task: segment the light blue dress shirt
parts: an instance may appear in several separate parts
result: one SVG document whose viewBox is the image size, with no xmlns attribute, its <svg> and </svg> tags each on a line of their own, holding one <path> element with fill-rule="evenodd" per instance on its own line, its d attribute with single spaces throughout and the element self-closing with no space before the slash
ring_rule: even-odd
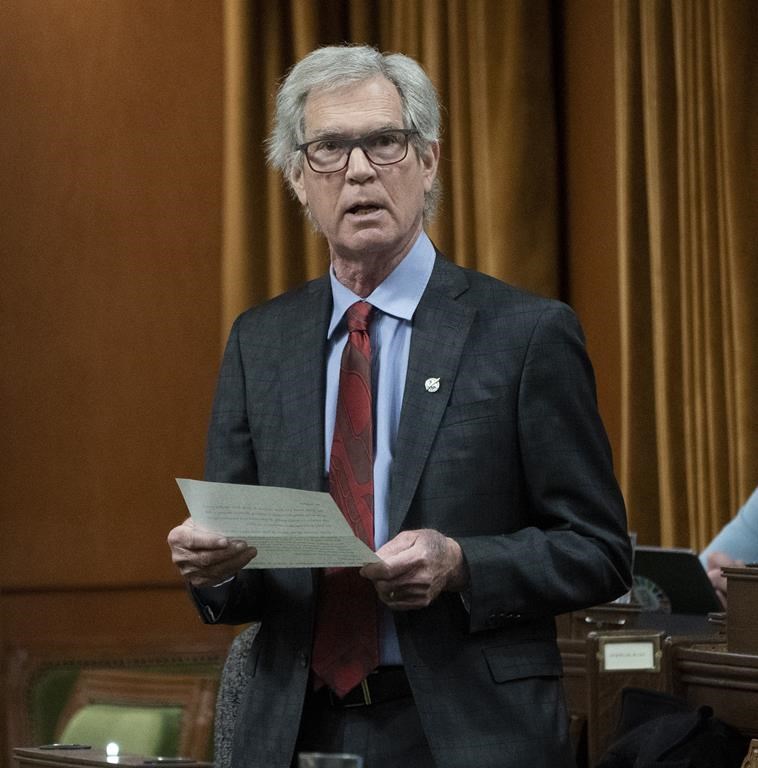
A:
<svg viewBox="0 0 758 768">
<path fill-rule="evenodd" d="M 374 416 L 374 537 L 376 550 L 388 540 L 388 499 L 390 471 L 393 459 L 407 371 L 413 316 L 431 275 L 435 259 L 435 250 L 427 235 L 422 232 L 404 259 L 365 300 L 375 308 L 370 327 Z M 341 356 L 347 337 L 347 329 L 343 318 L 348 307 L 361 299 L 338 281 L 331 269 L 330 276 L 333 299 L 333 311 L 328 331 L 325 415 L 325 450 L 327 475 L 334 428 Z M 387 665 L 403 663 L 390 610 L 385 608 L 380 618 L 380 664 Z"/>
</svg>

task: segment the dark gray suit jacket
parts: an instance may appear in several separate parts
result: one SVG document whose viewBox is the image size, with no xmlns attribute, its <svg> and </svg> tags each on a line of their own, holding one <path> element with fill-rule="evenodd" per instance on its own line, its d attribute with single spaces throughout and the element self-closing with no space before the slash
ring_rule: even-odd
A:
<svg viewBox="0 0 758 768">
<path fill-rule="evenodd" d="M 492 278 L 457 267 L 439 256 L 414 318 L 410 356 L 389 496 L 390 537 L 402 529 L 433 528 L 458 540 L 471 573 L 468 612 L 458 594 L 443 593 L 428 609 L 394 614 L 401 650 L 424 728 L 439 766 L 537 768 L 567 765 L 567 726 L 553 616 L 612 599 L 624 592 L 630 580 L 630 548 L 623 502 L 613 474 L 608 442 L 597 411 L 593 375 L 578 322 L 568 306 L 519 291 Z M 324 360 L 332 293 L 326 276 L 244 313 L 233 326 L 220 374 L 209 437 L 206 478 L 210 480 L 324 490 Z M 285 768 L 290 764 L 309 673 L 314 604 L 314 571 L 245 569 L 233 583 L 228 600 L 215 614 L 205 611 L 206 621 L 263 622 L 248 663 L 252 681 L 234 735 L 234 766 Z M 438 376 L 440 390 L 428 393 L 424 381 Z"/>
</svg>

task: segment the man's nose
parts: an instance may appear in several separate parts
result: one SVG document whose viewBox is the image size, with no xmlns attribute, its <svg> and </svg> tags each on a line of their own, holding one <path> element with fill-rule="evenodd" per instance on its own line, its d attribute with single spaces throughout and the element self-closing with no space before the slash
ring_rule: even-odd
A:
<svg viewBox="0 0 758 768">
<path fill-rule="evenodd" d="M 369 160 L 364 150 L 359 145 L 352 148 L 348 158 L 348 162 L 346 172 L 346 178 L 355 181 L 363 181 L 375 175 L 375 168 Z"/>
</svg>

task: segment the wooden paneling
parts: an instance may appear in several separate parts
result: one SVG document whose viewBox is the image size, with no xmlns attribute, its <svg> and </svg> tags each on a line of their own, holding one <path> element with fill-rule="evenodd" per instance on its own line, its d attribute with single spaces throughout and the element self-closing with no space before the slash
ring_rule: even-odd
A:
<svg viewBox="0 0 758 768">
<path fill-rule="evenodd" d="M 204 437 L 218 360 L 223 69 L 222 4 L 208 0 L 6 0 L 0 13 L 0 192 L 2 220 L 0 227 L 0 397 L 4 438 L 0 488 L 0 589 L 27 586 L 137 583 L 175 579 L 165 541 L 166 532 L 185 514 L 173 477 L 201 474 Z"/>
<path fill-rule="evenodd" d="M 21 646 L 56 640 L 75 643 L 81 639 L 89 643 L 100 641 L 104 643 L 128 637 L 159 641 L 171 637 L 201 640 L 207 637 L 209 632 L 225 631 L 230 628 L 208 627 L 201 622 L 183 585 L 177 582 L 173 584 L 159 585 L 136 585 L 132 587 L 104 587 L 60 589 L 18 590 L 10 593 L 0 594 L 0 620 L 3 643 L 7 646 Z"/>
<path fill-rule="evenodd" d="M 725 644 L 695 644 L 677 649 L 674 659 L 674 692 L 685 700 L 694 709 L 703 705 L 712 706 L 715 715 L 751 738 L 758 738 L 758 656 L 754 655 L 728 652 Z"/>
</svg>

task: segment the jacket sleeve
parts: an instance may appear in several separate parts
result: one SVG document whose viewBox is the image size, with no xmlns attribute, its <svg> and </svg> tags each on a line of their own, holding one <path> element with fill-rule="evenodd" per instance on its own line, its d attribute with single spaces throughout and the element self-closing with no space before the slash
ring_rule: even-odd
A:
<svg viewBox="0 0 758 768">
<path fill-rule="evenodd" d="M 257 467 L 248 424 L 245 379 L 240 350 L 239 317 L 232 327 L 225 351 L 218 379 L 207 440 L 205 479 L 215 482 L 258 484 Z M 201 616 L 206 623 L 242 623 L 257 620 L 260 614 L 260 599 L 263 577 L 261 571 L 248 569 L 241 571 L 232 581 L 217 587 L 189 589 Z"/>
<path fill-rule="evenodd" d="M 471 574 L 469 598 L 471 632 L 485 629 L 532 617 L 554 615 L 615 599 L 629 589 L 631 552 L 623 500 L 614 475 L 609 443 L 597 409 L 594 376 L 586 351 L 582 331 L 574 314 L 567 306 L 552 301 L 537 319 L 526 348 L 517 394 L 517 439 L 523 476 L 525 510 L 519 514 L 526 524 L 509 533 L 459 538 Z"/>
</svg>

